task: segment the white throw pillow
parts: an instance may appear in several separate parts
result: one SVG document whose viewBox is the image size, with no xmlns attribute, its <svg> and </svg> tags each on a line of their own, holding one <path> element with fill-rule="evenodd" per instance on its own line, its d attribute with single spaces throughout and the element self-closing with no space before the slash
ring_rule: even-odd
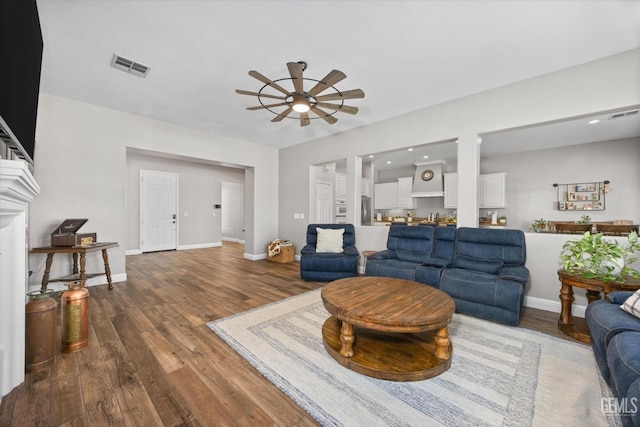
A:
<svg viewBox="0 0 640 427">
<path fill-rule="evenodd" d="M 316 229 L 317 233 L 316 253 L 344 253 L 343 244 L 343 236 L 345 229 L 325 229 L 317 227 Z"/>
<path fill-rule="evenodd" d="M 620 307 L 625 311 L 631 314 L 636 317 L 640 318 L 640 289 L 633 294 L 625 300 L 625 301 Z"/>
</svg>

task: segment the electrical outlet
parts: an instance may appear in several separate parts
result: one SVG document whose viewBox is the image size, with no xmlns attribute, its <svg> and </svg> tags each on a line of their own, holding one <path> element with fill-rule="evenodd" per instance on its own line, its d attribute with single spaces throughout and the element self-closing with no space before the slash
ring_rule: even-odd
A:
<svg viewBox="0 0 640 427">
<path fill-rule="evenodd" d="M 300 219 L 300 214 L 298 213 L 294 213 L 293 215 L 293 219 Z"/>
<path fill-rule="evenodd" d="M 300 213 L 299 215 L 299 219 L 304 219 L 304 213 Z"/>
</svg>

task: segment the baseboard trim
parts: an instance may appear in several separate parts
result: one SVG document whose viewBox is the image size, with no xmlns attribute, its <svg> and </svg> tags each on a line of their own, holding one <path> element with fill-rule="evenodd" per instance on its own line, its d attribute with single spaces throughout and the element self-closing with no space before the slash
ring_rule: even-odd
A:
<svg viewBox="0 0 640 427">
<path fill-rule="evenodd" d="M 226 237 L 222 237 L 221 241 L 226 241 L 235 243 L 244 244 L 246 240 L 233 238 Z"/>
<path fill-rule="evenodd" d="M 524 305 L 528 307 L 534 308 L 557 313 L 561 313 L 561 305 L 560 301 L 551 300 L 535 297 L 531 297 L 525 296 Z M 578 317 L 584 317 L 586 308 L 586 306 L 574 304 L 572 306 L 572 315 Z"/>
<path fill-rule="evenodd" d="M 126 256 L 133 255 L 137 255 L 142 254 L 142 251 L 139 249 L 134 249 L 132 250 L 126 250 L 125 253 Z"/>
<path fill-rule="evenodd" d="M 246 259 L 254 261 L 261 260 L 263 260 L 267 258 L 267 254 L 266 253 L 253 255 L 254 254 L 244 253 L 243 256 Z"/>
<path fill-rule="evenodd" d="M 184 250 L 199 249 L 216 247 L 220 247 L 222 246 L 222 242 L 220 241 L 218 242 L 207 243 L 199 244 L 185 245 L 181 245 L 177 247 L 177 250 Z"/>
</svg>

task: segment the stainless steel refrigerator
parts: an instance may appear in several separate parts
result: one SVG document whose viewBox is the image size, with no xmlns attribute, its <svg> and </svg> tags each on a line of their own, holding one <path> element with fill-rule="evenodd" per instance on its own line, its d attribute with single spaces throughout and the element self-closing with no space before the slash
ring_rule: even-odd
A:
<svg viewBox="0 0 640 427">
<path fill-rule="evenodd" d="M 361 201 L 361 225 L 373 225 L 372 219 L 371 198 L 362 196 Z"/>
</svg>

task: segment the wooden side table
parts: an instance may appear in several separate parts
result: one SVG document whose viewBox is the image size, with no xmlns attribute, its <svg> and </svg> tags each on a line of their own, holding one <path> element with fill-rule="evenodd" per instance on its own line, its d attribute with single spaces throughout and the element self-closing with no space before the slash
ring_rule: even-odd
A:
<svg viewBox="0 0 640 427">
<path fill-rule="evenodd" d="M 562 270 L 558 270 L 558 275 L 562 285 L 560 290 L 561 312 L 558 322 L 558 328 L 564 333 L 586 344 L 590 344 L 589 331 L 584 318 L 574 318 L 572 315 L 572 304 L 574 300 L 573 286 L 587 290 L 587 298 L 589 304 L 602 298 L 601 293 L 607 294 L 611 292 L 620 291 L 634 291 L 640 288 L 640 280 L 631 278 L 628 278 L 625 283 L 605 282 L 595 279 L 588 279 L 580 276 L 567 274 Z"/>
<path fill-rule="evenodd" d="M 366 265 L 368 257 L 373 254 L 377 252 L 377 251 L 368 250 L 362 252 L 363 260 L 363 271 L 367 272 L 366 271 Z"/>
<path fill-rule="evenodd" d="M 81 286 L 85 287 L 87 278 L 93 277 L 104 274 L 106 275 L 109 290 L 112 289 L 111 273 L 108 261 L 107 249 L 118 247 L 118 243 L 112 242 L 105 242 L 103 243 L 94 243 L 86 245 L 73 246 L 69 247 L 55 246 L 50 246 L 34 248 L 29 252 L 33 254 L 43 253 L 47 254 L 46 264 L 41 286 L 41 292 L 46 292 L 47 285 L 50 280 L 49 275 L 54 255 L 58 253 L 72 254 L 73 264 L 72 275 L 50 281 L 72 281 L 76 280 L 80 282 Z M 85 270 L 86 260 L 86 253 L 101 251 L 104 264 L 105 273 L 87 274 Z M 79 258 L 79 267 L 78 264 L 78 256 Z"/>
</svg>

